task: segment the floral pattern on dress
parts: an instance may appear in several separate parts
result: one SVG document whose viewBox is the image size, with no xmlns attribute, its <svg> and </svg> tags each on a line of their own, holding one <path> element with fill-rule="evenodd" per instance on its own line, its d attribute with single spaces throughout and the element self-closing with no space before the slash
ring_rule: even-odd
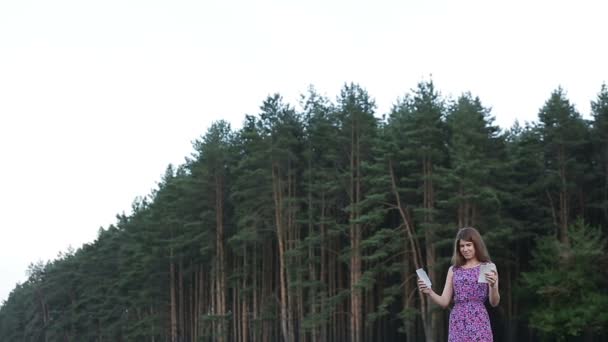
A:
<svg viewBox="0 0 608 342">
<path fill-rule="evenodd" d="M 450 313 L 448 342 L 493 342 L 493 337 L 489 317 L 484 303 L 488 297 L 488 284 L 477 282 L 480 270 L 479 265 L 472 268 L 453 267 L 453 275 L 454 305 Z"/>
</svg>

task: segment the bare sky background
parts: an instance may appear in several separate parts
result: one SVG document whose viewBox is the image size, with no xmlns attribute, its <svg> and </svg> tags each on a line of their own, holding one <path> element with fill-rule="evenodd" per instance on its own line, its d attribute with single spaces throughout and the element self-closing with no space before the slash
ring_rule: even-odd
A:
<svg viewBox="0 0 608 342">
<path fill-rule="evenodd" d="M 137 1 L 131 0 L 81 1 L 4 0 L 0 4 L 0 301 L 4 300 L 17 282 L 25 282 L 28 263 L 55 258 L 58 252 L 95 240 L 99 227 L 113 224 L 117 213 L 129 213 L 134 197 L 148 195 L 169 163 L 180 164 L 192 151 L 191 142 L 205 133 L 211 122 L 224 118 L 239 129 L 245 114 L 256 114 L 265 96 L 279 91 L 294 106 L 310 83 L 333 100 L 345 82 L 358 82 L 376 99 L 379 114 L 388 112 L 395 101 L 431 75 L 442 95 L 454 97 L 468 90 L 490 108 L 499 126 L 508 129 L 515 120 L 532 122 L 552 90 L 561 85 L 582 115 L 589 118 L 589 105 L 608 78 L 605 17 L 608 7 L 605 1 L 491 1 L 481 0 L 319 1 Z"/>
</svg>

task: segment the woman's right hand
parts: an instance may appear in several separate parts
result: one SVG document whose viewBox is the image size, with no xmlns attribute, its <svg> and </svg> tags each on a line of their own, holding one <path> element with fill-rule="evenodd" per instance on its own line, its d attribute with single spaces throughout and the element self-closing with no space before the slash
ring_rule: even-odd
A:
<svg viewBox="0 0 608 342">
<path fill-rule="evenodd" d="M 432 289 L 426 286 L 426 285 L 423 280 L 422 280 L 418 278 L 418 285 L 419 291 L 423 293 L 428 295 L 431 294 Z"/>
</svg>

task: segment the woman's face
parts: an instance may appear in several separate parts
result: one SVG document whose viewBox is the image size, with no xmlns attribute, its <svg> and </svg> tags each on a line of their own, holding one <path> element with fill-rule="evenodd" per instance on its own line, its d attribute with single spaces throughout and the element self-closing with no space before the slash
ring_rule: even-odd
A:
<svg viewBox="0 0 608 342">
<path fill-rule="evenodd" d="M 474 243 L 470 241 L 460 240 L 459 241 L 459 250 L 462 256 L 467 260 L 473 259 L 475 256 L 475 248 Z"/>
</svg>

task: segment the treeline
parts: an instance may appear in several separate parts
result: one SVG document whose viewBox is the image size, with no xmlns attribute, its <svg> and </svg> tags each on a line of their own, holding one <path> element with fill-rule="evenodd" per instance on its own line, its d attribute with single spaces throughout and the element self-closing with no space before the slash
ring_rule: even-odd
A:
<svg viewBox="0 0 608 342">
<path fill-rule="evenodd" d="M 417 291 L 414 269 L 425 266 L 437 292 L 442 290 L 452 250 L 452 240 L 459 227 L 476 226 L 482 233 L 500 273 L 501 304 L 490 312 L 497 341 L 575 340 L 608 341 L 608 267 L 606 240 L 608 232 L 608 89 L 604 84 L 592 104 L 591 120 L 584 120 L 560 88 L 552 92 L 538 114 L 538 121 L 502 130 L 494 124 L 490 109 L 468 92 L 455 99 L 443 98 L 431 81 L 424 82 L 400 99 L 386 116 L 376 116 L 374 100 L 357 84 L 345 85 L 334 102 L 310 88 L 296 108 L 275 94 L 263 101 L 259 114 L 245 118 L 242 128 L 236 131 L 223 121 L 214 123 L 193 145 L 194 151 L 182 166 L 169 166 L 153 193 L 134 201 L 131 215 L 119 215 L 116 224 L 99 231 L 98 239 L 47 263 L 31 264 L 28 281 L 17 285 L 0 309 L 0 340 L 5 341 L 382 341 L 446 341 L 448 312 L 436 307 Z"/>
</svg>

